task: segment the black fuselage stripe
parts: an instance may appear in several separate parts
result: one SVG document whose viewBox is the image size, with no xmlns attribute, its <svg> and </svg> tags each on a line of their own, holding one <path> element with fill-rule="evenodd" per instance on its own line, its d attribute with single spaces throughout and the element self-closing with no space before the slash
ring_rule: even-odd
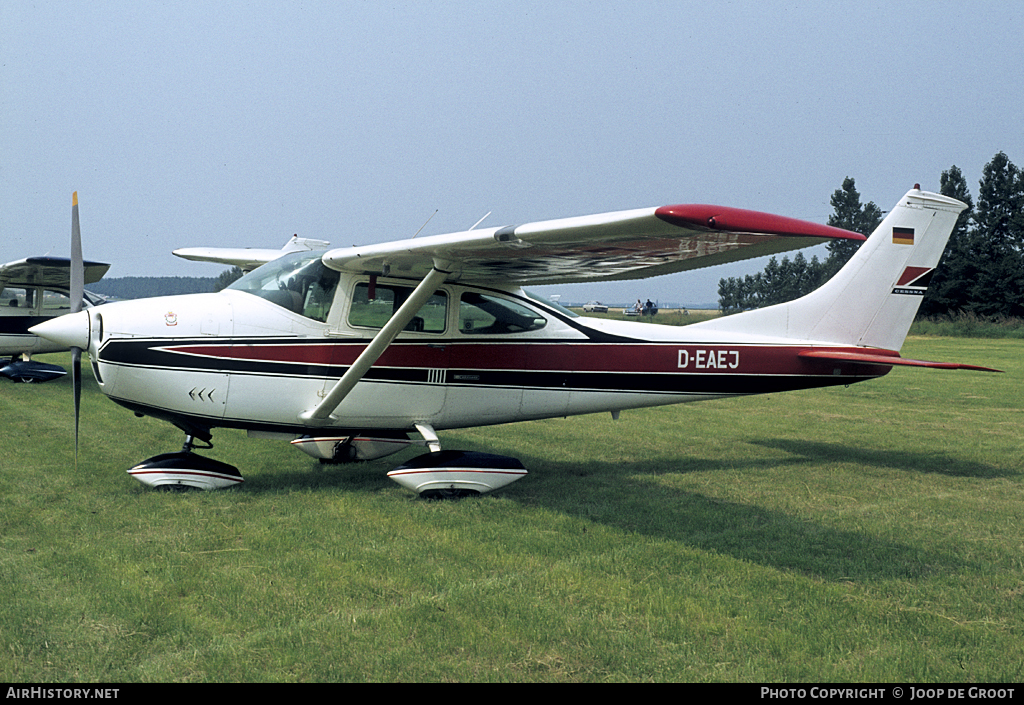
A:
<svg viewBox="0 0 1024 705">
<path fill-rule="evenodd" d="M 626 393 L 702 394 L 760 394 L 853 383 L 880 375 L 799 375 L 795 374 L 761 375 L 726 373 L 697 374 L 691 373 L 524 371 L 466 369 L 446 369 L 443 382 L 430 379 L 430 370 L 422 368 L 375 368 L 370 369 L 363 378 L 365 382 L 477 388 L 523 389 L 557 391 L 596 391 Z M 308 367 L 303 374 L 290 365 L 283 370 L 256 369 L 234 370 L 137 365 L 118 365 L 119 367 L 206 373 L 285 377 L 297 379 L 321 379 L 325 381 L 337 381 L 347 368 L 331 367 L 313 374 Z"/>
</svg>

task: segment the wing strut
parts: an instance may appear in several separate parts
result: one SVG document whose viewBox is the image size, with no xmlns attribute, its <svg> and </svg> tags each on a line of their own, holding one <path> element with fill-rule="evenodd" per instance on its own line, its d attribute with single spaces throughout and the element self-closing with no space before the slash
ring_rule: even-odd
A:
<svg viewBox="0 0 1024 705">
<path fill-rule="evenodd" d="M 300 421 L 311 426 L 328 426 L 336 420 L 331 415 L 349 393 L 407 325 L 444 280 L 450 272 L 443 268 L 447 263 L 435 261 L 432 269 L 367 346 L 332 389 L 314 409 L 299 414 Z"/>
</svg>

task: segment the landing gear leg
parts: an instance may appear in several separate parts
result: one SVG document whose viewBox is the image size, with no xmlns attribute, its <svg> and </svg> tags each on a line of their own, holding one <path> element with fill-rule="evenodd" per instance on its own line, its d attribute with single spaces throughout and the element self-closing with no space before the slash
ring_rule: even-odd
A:
<svg viewBox="0 0 1024 705">
<path fill-rule="evenodd" d="M 184 453 L 189 453 L 198 447 L 202 449 L 212 449 L 214 444 L 209 440 L 200 441 L 206 445 L 197 446 L 195 436 L 191 434 L 186 434 L 185 440 L 181 452 Z"/>
</svg>

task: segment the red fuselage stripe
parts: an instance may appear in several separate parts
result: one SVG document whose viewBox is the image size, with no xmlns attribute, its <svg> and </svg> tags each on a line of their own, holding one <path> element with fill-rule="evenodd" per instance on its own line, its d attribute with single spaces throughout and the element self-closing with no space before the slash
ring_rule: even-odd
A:
<svg viewBox="0 0 1024 705">
<path fill-rule="evenodd" d="M 899 356 L 893 351 L 846 347 L 771 346 L 670 343 L 609 344 L 599 343 L 444 343 L 444 347 L 431 347 L 426 343 L 395 343 L 376 361 L 377 368 L 443 368 L 459 370 L 599 372 L 616 373 L 673 373 L 775 375 L 832 374 L 830 361 L 813 359 L 805 353 L 812 350 L 823 358 L 830 354 L 849 354 L 851 364 L 866 353 L 878 357 Z M 320 366 L 344 368 L 352 364 L 365 347 L 365 343 L 343 344 L 181 345 L 162 347 L 167 352 L 220 360 Z"/>
</svg>

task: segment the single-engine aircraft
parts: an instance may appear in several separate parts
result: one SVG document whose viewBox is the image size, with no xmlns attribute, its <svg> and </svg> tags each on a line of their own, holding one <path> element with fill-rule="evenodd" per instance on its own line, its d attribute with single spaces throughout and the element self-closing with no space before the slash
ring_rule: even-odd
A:
<svg viewBox="0 0 1024 705">
<path fill-rule="evenodd" d="M 69 289 L 70 283 L 71 259 L 46 256 L 37 256 L 0 265 L 0 356 L 10 356 L 10 361 L 0 366 L 0 375 L 19 382 L 43 382 L 65 375 L 67 371 L 58 366 L 31 360 L 31 354 L 66 351 L 67 347 L 39 337 L 28 330 L 32 327 L 49 319 L 71 312 L 73 308 Z M 109 268 L 109 264 L 94 262 L 84 262 L 84 283 L 93 283 L 100 280 Z M 88 307 L 102 303 L 102 298 L 83 290 L 84 305 Z"/>
<path fill-rule="evenodd" d="M 964 203 L 915 187 L 898 202 L 871 236 L 764 213 L 707 205 L 673 205 L 446 234 L 381 244 L 290 253 L 255 269 L 221 292 L 112 303 L 37 325 L 32 331 L 60 345 L 88 350 L 101 392 L 132 412 L 168 420 L 186 434 L 182 451 L 157 455 L 127 471 L 148 486 L 218 488 L 243 482 L 237 468 L 196 454 L 197 443 L 209 448 L 215 427 L 245 428 L 251 436 L 286 439 L 313 456 L 332 461 L 369 460 L 419 443 L 430 451 L 387 473 L 402 485 L 427 497 L 491 492 L 527 473 L 516 458 L 440 449 L 438 430 L 637 408 L 726 397 L 849 384 L 884 376 L 895 366 L 984 370 L 978 366 L 904 359 L 898 352 Z M 682 327 L 585 318 L 530 294 L 522 285 L 643 278 L 796 249 L 831 238 L 867 240 L 839 273 L 813 293 L 794 301 Z"/>
</svg>

